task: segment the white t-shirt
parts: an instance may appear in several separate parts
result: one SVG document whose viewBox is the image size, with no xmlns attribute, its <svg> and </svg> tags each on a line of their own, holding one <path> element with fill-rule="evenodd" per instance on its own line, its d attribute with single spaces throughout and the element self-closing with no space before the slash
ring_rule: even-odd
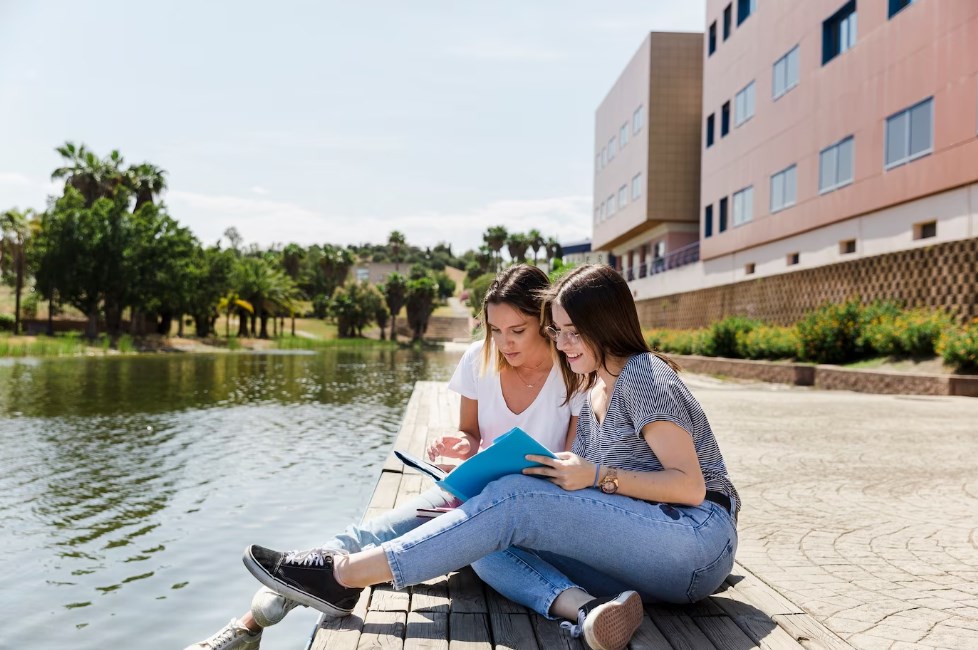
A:
<svg viewBox="0 0 978 650">
<path fill-rule="evenodd" d="M 535 400 L 520 414 L 513 413 L 505 403 L 493 349 L 489 367 L 482 374 L 483 341 L 477 341 L 466 350 L 449 383 L 449 388 L 463 396 L 478 402 L 478 418 L 481 437 L 480 451 L 484 450 L 499 436 L 517 426 L 552 451 L 563 451 L 571 415 L 579 415 L 586 396 L 577 392 L 568 403 L 564 404 L 566 390 L 556 362 Z"/>
</svg>

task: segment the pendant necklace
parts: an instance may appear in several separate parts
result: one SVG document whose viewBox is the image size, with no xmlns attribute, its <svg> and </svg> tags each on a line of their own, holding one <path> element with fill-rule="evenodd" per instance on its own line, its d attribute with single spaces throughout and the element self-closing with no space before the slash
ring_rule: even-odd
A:
<svg viewBox="0 0 978 650">
<path fill-rule="evenodd" d="M 536 384 L 532 384 L 527 382 L 523 377 L 517 367 L 513 366 L 513 369 L 517 375 L 520 381 L 524 384 L 526 388 L 532 389 L 535 388 Z M 542 364 L 542 363 L 536 367 L 539 368 Z M 548 373 L 547 377 L 550 374 Z"/>
</svg>

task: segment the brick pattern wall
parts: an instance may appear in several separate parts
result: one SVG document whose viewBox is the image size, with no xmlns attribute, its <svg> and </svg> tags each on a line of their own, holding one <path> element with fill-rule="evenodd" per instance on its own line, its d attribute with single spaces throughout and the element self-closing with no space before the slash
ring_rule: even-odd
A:
<svg viewBox="0 0 978 650">
<path fill-rule="evenodd" d="M 907 307 L 924 307 L 944 310 L 963 323 L 978 317 L 978 237 L 871 257 L 690 292 L 641 301 L 637 304 L 642 327 L 693 328 L 702 327 L 730 315 L 743 315 L 775 324 L 787 325 L 798 321 L 808 312 L 827 302 L 842 302 L 850 298 L 858 298 L 867 303 L 881 298 L 895 300 Z M 662 275 L 663 281 L 669 281 L 667 273 Z"/>
</svg>

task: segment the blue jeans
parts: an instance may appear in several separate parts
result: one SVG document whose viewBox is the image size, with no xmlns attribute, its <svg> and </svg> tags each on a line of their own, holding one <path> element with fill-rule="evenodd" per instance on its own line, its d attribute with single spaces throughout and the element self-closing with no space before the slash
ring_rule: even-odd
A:
<svg viewBox="0 0 978 650">
<path fill-rule="evenodd" d="M 550 605 L 557 596 L 566 589 L 577 586 L 560 571 L 529 552 L 519 549 L 509 549 L 486 555 L 470 564 L 483 581 L 510 599 L 530 607 L 548 617 Z M 352 553 L 378 546 L 384 542 L 397 539 L 431 520 L 416 516 L 417 508 L 431 508 L 458 505 L 458 500 L 437 488 L 431 488 L 401 506 L 382 515 L 362 523 L 349 526 L 344 532 L 328 540 L 323 547 L 335 549 L 343 549 Z M 443 513 L 438 519 L 449 516 Z"/>
<path fill-rule="evenodd" d="M 483 492 L 452 511 L 418 527 L 399 538 L 382 543 L 397 589 L 421 582 L 470 564 L 502 594 L 546 616 L 556 595 L 544 585 L 579 586 L 595 596 L 615 594 L 625 589 L 635 590 L 648 602 L 691 603 L 711 595 L 731 571 L 737 546 L 737 531 L 732 517 L 723 507 L 708 501 L 694 508 L 652 503 L 620 495 L 607 495 L 595 489 L 566 491 L 545 480 L 523 475 L 511 475 L 490 483 Z M 495 563 L 506 557 L 520 560 L 515 566 L 510 558 L 508 573 L 488 576 Z"/>
</svg>

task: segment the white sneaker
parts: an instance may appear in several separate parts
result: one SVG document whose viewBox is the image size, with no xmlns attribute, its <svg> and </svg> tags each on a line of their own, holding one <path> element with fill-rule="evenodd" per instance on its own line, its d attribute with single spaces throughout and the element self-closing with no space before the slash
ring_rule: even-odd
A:
<svg viewBox="0 0 978 650">
<path fill-rule="evenodd" d="M 605 597 L 591 600 L 579 609 L 577 623 L 561 622 L 560 627 L 569 630 L 572 637 L 577 638 L 583 636 L 589 648 L 593 650 L 624 650 L 642 622 L 644 615 L 643 605 L 639 594 L 633 591 L 626 591 L 614 597 Z"/>
<path fill-rule="evenodd" d="M 251 613 L 257 624 L 264 628 L 277 624 L 284 618 L 286 614 L 297 606 L 297 602 L 289 599 L 266 587 L 262 588 L 256 592 L 251 603 Z"/>
<path fill-rule="evenodd" d="M 207 639 L 189 646 L 184 650 L 259 650 L 261 635 L 260 631 L 256 634 L 251 634 L 237 619 L 233 619 L 216 633 Z"/>
</svg>

